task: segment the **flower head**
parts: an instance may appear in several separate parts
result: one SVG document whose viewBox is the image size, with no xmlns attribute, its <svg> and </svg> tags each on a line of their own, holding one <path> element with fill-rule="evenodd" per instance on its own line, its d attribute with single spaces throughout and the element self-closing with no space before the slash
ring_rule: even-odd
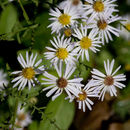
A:
<svg viewBox="0 0 130 130">
<path fill-rule="evenodd" d="M 2 71 L 4 70 L 0 70 L 0 90 L 1 92 L 5 85 L 6 87 L 8 84 L 8 80 L 6 79 L 7 75 L 7 74 Z"/>
<path fill-rule="evenodd" d="M 93 80 L 93 79 L 89 81 L 83 89 L 81 89 L 81 92 L 83 92 L 78 94 L 79 97 L 76 99 L 79 105 L 79 109 L 83 109 L 84 113 L 85 111 L 85 106 L 87 106 L 89 110 L 93 110 L 92 109 L 91 105 L 95 104 L 88 98 L 93 97 L 100 97 L 98 95 L 99 91 L 96 90 L 98 84 Z"/>
<path fill-rule="evenodd" d="M 15 78 L 11 81 L 13 82 L 11 83 L 16 82 L 13 86 L 13 88 L 19 85 L 19 86 L 18 90 L 22 89 L 28 84 L 29 89 L 31 88 L 31 84 L 35 85 L 34 80 L 38 81 L 37 80 L 36 75 L 39 74 L 40 70 L 42 72 L 44 70 L 44 66 L 39 66 L 42 61 L 42 59 L 41 59 L 36 62 L 37 57 L 37 53 L 34 57 L 33 59 L 33 52 L 30 57 L 29 59 L 29 55 L 27 51 L 26 53 L 26 60 L 24 60 L 23 56 L 20 54 L 19 53 L 18 59 L 19 63 L 20 63 L 23 69 L 19 71 L 15 71 L 11 73 L 13 74 L 17 74 L 19 76 Z"/>
<path fill-rule="evenodd" d="M 28 112 L 27 113 L 23 107 L 21 110 L 21 105 L 19 104 L 18 106 L 16 118 L 15 123 L 16 126 L 23 128 L 27 126 L 32 122 L 30 114 Z M 16 130 L 17 130 L 17 128 L 15 128 Z M 18 129 L 19 130 L 19 127 Z"/>
<path fill-rule="evenodd" d="M 84 0 L 88 3 L 84 5 L 84 9 L 86 10 L 85 13 L 86 16 L 90 15 L 90 18 L 95 18 L 105 16 L 104 12 L 109 9 L 112 8 L 113 8 L 113 9 L 111 13 L 112 15 L 113 12 L 117 12 L 119 10 L 115 9 L 114 8 L 114 7 L 118 6 L 117 5 L 113 3 L 117 0 Z"/>
<path fill-rule="evenodd" d="M 124 27 L 122 26 L 121 28 L 120 35 L 125 39 L 129 41 L 130 41 L 130 14 L 126 14 L 128 15 L 123 16 L 122 20 L 124 20 L 120 22 L 124 25 Z"/>
<path fill-rule="evenodd" d="M 82 81 L 82 78 L 76 78 L 72 79 L 70 78 L 71 76 L 74 72 L 76 68 L 69 64 L 67 64 L 64 73 L 62 69 L 63 68 L 62 66 L 62 62 L 60 62 L 59 66 L 56 64 L 54 64 L 54 66 L 58 75 L 59 76 L 55 76 L 51 74 L 50 74 L 47 72 L 46 72 L 42 75 L 46 77 L 41 79 L 44 81 L 42 84 L 49 85 L 49 86 L 43 89 L 43 91 L 51 89 L 49 92 L 47 92 L 46 96 L 48 97 L 52 95 L 53 93 L 54 95 L 52 96 L 52 100 L 54 100 L 61 94 L 62 94 L 63 91 L 65 91 L 69 97 L 70 98 L 72 98 L 72 94 L 78 97 L 78 93 L 80 92 L 78 88 L 82 87 L 83 86 L 80 82 Z"/>
<path fill-rule="evenodd" d="M 67 65 L 67 63 L 71 64 L 75 64 L 76 58 L 73 56 L 76 56 L 76 53 L 73 52 L 73 48 L 74 48 L 71 44 L 71 38 L 67 39 L 64 39 L 64 36 L 60 37 L 61 36 L 57 36 L 57 40 L 54 36 L 53 40 L 54 38 L 54 41 L 50 40 L 50 41 L 54 48 L 48 47 L 46 47 L 48 51 L 49 52 L 46 52 L 44 53 L 46 58 L 50 60 L 51 60 L 52 63 L 58 63 L 58 61 L 61 61 L 66 63 Z"/>
<path fill-rule="evenodd" d="M 66 6 L 75 8 L 78 14 L 81 15 L 84 11 L 83 4 L 81 0 L 65 0 L 59 4 L 59 8 L 62 9 L 66 8 L 64 7 Z"/>
<path fill-rule="evenodd" d="M 57 8 L 54 9 L 56 10 L 51 9 L 49 14 L 54 17 L 52 18 L 48 19 L 52 21 L 52 23 L 47 27 L 51 27 L 52 33 L 56 32 L 57 33 L 63 28 L 65 27 L 74 25 L 74 24 L 79 17 L 79 13 L 78 15 L 77 12 L 75 8 L 69 6 L 65 6 L 63 10 L 62 11 Z"/>
<path fill-rule="evenodd" d="M 99 95 L 99 90 L 97 90 L 98 84 L 99 83 L 95 82 L 92 78 L 84 87 L 80 88 L 77 88 L 81 91 L 78 93 L 78 97 L 77 97 L 73 95 L 71 98 L 67 97 L 64 99 L 69 99 L 70 102 L 72 102 L 75 98 L 78 103 L 79 109 L 83 109 L 83 111 L 84 113 L 86 109 L 86 105 L 87 106 L 89 110 L 93 110 L 92 109 L 91 105 L 95 104 L 89 99 L 92 97 L 99 97 L 98 93 Z"/>
<path fill-rule="evenodd" d="M 77 53 L 77 57 L 78 59 L 81 55 L 83 61 L 84 57 L 85 54 L 87 60 L 89 61 L 89 55 L 88 50 L 90 50 L 96 53 L 96 52 L 100 50 L 95 47 L 101 47 L 99 44 L 101 43 L 96 36 L 97 36 L 97 33 L 94 31 L 93 30 L 89 32 L 91 33 L 87 34 L 88 29 L 86 25 L 85 28 L 81 23 L 81 29 L 75 28 L 77 29 L 74 29 L 75 34 L 74 32 L 73 36 L 79 39 L 78 40 L 78 41 L 75 46 L 76 46 L 73 52 Z"/>
<path fill-rule="evenodd" d="M 120 30 L 112 26 L 111 24 L 117 21 L 121 20 L 121 17 L 117 16 L 119 15 L 111 16 L 112 9 L 109 10 L 111 11 L 107 11 L 107 9 L 104 14 L 105 14 L 104 16 L 96 18 L 95 20 L 94 18 L 94 23 L 96 24 L 93 24 L 93 28 L 95 32 L 96 31 L 98 32 L 98 36 L 100 40 L 101 39 L 103 45 L 105 44 L 105 40 L 107 44 L 108 43 L 110 39 L 112 41 L 113 39 L 111 35 L 112 34 L 118 37 L 119 37 L 119 34 Z"/>
<path fill-rule="evenodd" d="M 110 93 L 111 96 L 117 96 L 117 92 L 116 87 L 120 88 L 121 90 L 124 86 L 125 88 L 125 85 L 119 82 L 121 81 L 125 81 L 127 79 L 124 77 L 127 77 L 123 74 L 119 74 L 115 75 L 117 71 L 122 67 L 120 65 L 113 73 L 114 61 L 113 59 L 111 63 L 110 62 L 108 59 L 106 63 L 104 60 L 104 65 L 106 74 L 104 74 L 98 70 L 96 69 L 94 69 L 91 71 L 93 79 L 98 83 L 98 85 L 97 89 L 100 90 L 100 94 L 99 99 L 100 97 L 102 101 L 103 101 L 105 93 L 107 92 Z"/>
</svg>

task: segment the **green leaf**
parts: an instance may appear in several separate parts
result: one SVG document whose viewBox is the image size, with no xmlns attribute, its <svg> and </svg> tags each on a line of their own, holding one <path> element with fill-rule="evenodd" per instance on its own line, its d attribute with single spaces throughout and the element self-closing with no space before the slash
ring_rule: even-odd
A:
<svg viewBox="0 0 130 130">
<path fill-rule="evenodd" d="M 126 119 L 124 118 L 128 115 L 130 115 L 130 99 L 128 98 L 121 100 L 116 102 L 113 106 L 116 113 L 123 119 Z"/>
<path fill-rule="evenodd" d="M 38 123 L 35 121 L 33 121 L 29 127 L 28 129 L 31 130 L 37 130 L 38 126 Z"/>
<path fill-rule="evenodd" d="M 51 37 L 52 37 L 50 29 L 46 27 L 49 25 L 49 19 L 48 21 L 49 17 L 49 14 L 48 13 L 44 13 L 40 15 L 36 18 L 35 22 L 39 24 L 39 27 L 35 30 L 34 37 L 35 43 L 34 44 L 34 48 L 39 49 L 41 51 L 45 50 L 45 46 L 48 46 L 50 42 Z"/>
<path fill-rule="evenodd" d="M 67 130 L 72 122 L 74 116 L 75 110 L 75 108 L 74 103 L 69 103 L 68 100 L 65 100 L 65 95 L 64 94 L 60 95 L 55 101 L 50 101 L 45 111 L 46 116 L 45 117 L 43 120 L 44 121 L 41 121 L 39 129 L 40 130 L 40 129 L 45 130 L 58 130 L 62 129 L 63 130 Z"/>
<path fill-rule="evenodd" d="M 16 22 L 17 18 L 17 13 L 13 5 L 10 5 L 6 7 L 3 11 L 0 18 L 0 34 L 8 33 L 11 32 Z"/>
</svg>

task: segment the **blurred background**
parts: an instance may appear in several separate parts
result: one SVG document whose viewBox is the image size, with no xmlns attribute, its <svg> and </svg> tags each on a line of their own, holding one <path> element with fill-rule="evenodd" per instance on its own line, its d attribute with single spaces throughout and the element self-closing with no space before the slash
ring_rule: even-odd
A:
<svg viewBox="0 0 130 130">
<path fill-rule="evenodd" d="M 70 103 L 64 99 L 65 95 L 64 94 L 59 98 L 53 102 L 44 95 L 47 93 L 39 91 L 42 90 L 37 88 L 33 88 L 28 92 L 28 88 L 24 90 L 20 96 L 20 99 L 23 106 L 25 102 L 28 110 L 31 116 L 32 122 L 26 127 L 23 129 L 36 130 L 98 130 L 130 130 L 130 82 L 129 78 L 130 70 L 130 32 L 129 34 L 130 26 L 130 0 L 117 0 L 118 7 L 119 11 L 119 15 L 128 20 L 129 25 L 128 30 L 122 26 L 119 24 L 115 25 L 122 30 L 119 38 L 113 36 L 113 41 L 109 43 L 102 47 L 101 51 L 96 54 L 91 54 L 90 62 L 88 63 L 87 61 L 81 62 L 77 70 L 79 75 L 84 78 L 83 83 L 86 83 L 89 78 L 91 78 L 90 72 L 91 68 L 86 68 L 86 65 L 91 66 L 103 71 L 103 61 L 109 58 L 111 61 L 113 58 L 117 61 L 115 67 L 121 65 L 122 67 L 121 71 L 118 73 L 122 73 L 126 74 L 127 79 L 125 83 L 126 87 L 122 90 L 118 91 L 118 97 L 110 97 L 108 93 L 105 96 L 105 100 L 102 102 L 96 99 L 92 99 L 95 103 L 91 112 L 87 109 L 85 113 L 77 109 L 77 102 Z M 53 37 L 50 28 L 46 28 L 50 24 L 49 17 L 49 9 L 60 2 L 62 0 L 0 0 L 0 82 L 2 82 L 2 73 L 6 73 L 6 85 L 4 90 L 0 92 L 0 129 L 9 129 L 13 114 L 13 109 L 14 111 L 16 97 L 18 96 L 17 89 L 12 89 L 12 85 L 10 82 L 12 78 L 10 72 L 21 69 L 17 59 L 17 55 L 19 52 L 24 53 L 26 50 L 39 53 L 39 58 L 43 57 L 43 52 L 45 52 L 45 46 L 49 46 L 50 44 L 49 40 Z M 47 67 L 50 64 L 44 60 Z"/>
</svg>

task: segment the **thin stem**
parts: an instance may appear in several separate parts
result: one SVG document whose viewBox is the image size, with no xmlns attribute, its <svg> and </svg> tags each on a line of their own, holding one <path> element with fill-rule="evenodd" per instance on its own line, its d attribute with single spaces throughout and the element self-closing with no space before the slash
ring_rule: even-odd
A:
<svg viewBox="0 0 130 130">
<path fill-rule="evenodd" d="M 19 100 L 19 98 L 21 94 L 21 89 L 18 94 L 18 97 L 16 97 L 15 107 L 14 112 L 13 120 L 12 129 L 14 129 L 16 117 L 17 116 L 17 112 Z"/>
<path fill-rule="evenodd" d="M 29 18 L 21 2 L 21 0 L 18 0 L 18 1 L 23 12 L 23 15 L 25 19 L 28 24 L 31 24 L 31 21 L 30 23 Z"/>
<path fill-rule="evenodd" d="M 15 108 L 14 112 L 13 121 L 12 130 L 14 128 L 15 122 L 15 121 L 17 114 L 18 102 L 18 96 L 16 99 Z"/>
<path fill-rule="evenodd" d="M 28 29 L 32 29 L 38 27 L 38 24 L 34 24 L 36 25 L 27 26 L 29 27 L 24 27 L 16 31 L 3 34 L 0 35 L 0 39 L 7 39 L 5 38 L 9 35 L 14 35 L 20 32 L 24 31 Z"/>
<path fill-rule="evenodd" d="M 41 112 L 41 109 L 40 109 L 35 106 L 33 106 L 35 110 L 36 109 L 39 113 L 41 113 L 43 118 L 44 116 L 48 121 L 49 119 L 49 122 L 55 126 L 58 130 L 61 130 L 57 124 L 54 122 L 56 121 L 54 121 L 47 117 L 47 116 L 43 111 Z"/>
</svg>

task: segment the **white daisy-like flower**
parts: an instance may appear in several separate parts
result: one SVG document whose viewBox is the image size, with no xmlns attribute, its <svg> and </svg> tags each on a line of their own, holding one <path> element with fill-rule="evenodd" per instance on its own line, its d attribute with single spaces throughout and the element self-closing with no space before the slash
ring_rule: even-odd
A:
<svg viewBox="0 0 130 130">
<path fill-rule="evenodd" d="M 51 60 L 52 63 L 58 63 L 58 61 L 62 61 L 62 62 L 64 61 L 67 65 L 67 63 L 71 64 L 75 64 L 76 60 L 77 61 L 75 57 L 73 56 L 76 56 L 76 53 L 72 52 L 74 47 L 71 43 L 71 38 L 67 39 L 67 37 L 65 40 L 64 35 L 62 37 L 58 36 L 56 37 L 58 38 L 53 37 L 54 41 L 50 40 L 50 41 L 54 48 L 48 47 L 45 48 L 49 51 L 44 53 L 46 58 L 47 59 Z"/>
<path fill-rule="evenodd" d="M 52 100 L 55 100 L 58 96 L 62 94 L 63 91 L 65 91 L 71 100 L 72 96 L 72 94 L 78 97 L 78 93 L 80 92 L 78 88 L 82 87 L 83 86 L 80 82 L 84 79 L 82 78 L 76 78 L 72 79 L 70 78 L 71 76 L 74 72 L 76 68 L 77 67 L 72 66 L 68 64 L 66 66 L 65 71 L 62 70 L 63 66 L 62 67 L 62 62 L 60 62 L 59 66 L 59 68 L 57 64 L 54 64 L 54 66 L 58 75 L 57 77 L 51 74 L 50 74 L 47 72 L 46 72 L 42 75 L 46 77 L 47 78 L 42 78 L 43 81 L 45 81 L 41 84 L 49 85 L 49 86 L 43 89 L 43 91 L 51 89 L 49 92 L 47 92 L 46 96 L 48 97 L 52 95 L 53 93 L 54 95 L 52 96 Z"/>
<path fill-rule="evenodd" d="M 31 117 L 28 111 L 27 113 L 23 107 L 21 110 L 21 105 L 19 104 L 18 106 L 16 118 L 15 123 L 16 127 L 17 126 L 22 128 L 13 128 L 16 130 L 23 130 L 23 128 L 27 126 L 32 122 Z"/>
<path fill-rule="evenodd" d="M 81 92 L 78 94 L 78 98 L 75 99 L 77 100 L 79 107 L 79 109 L 83 109 L 83 112 L 85 112 L 86 106 L 87 106 L 89 110 L 93 110 L 92 109 L 91 105 L 95 104 L 88 98 L 93 97 L 99 97 L 98 93 L 99 95 L 99 91 L 96 90 L 98 84 L 92 79 L 86 84 L 86 85 L 82 90 L 81 88 Z"/>
<path fill-rule="evenodd" d="M 121 20 L 121 19 L 122 18 L 117 15 L 113 16 L 112 14 L 112 17 L 110 11 L 106 11 L 104 16 L 103 17 L 99 17 L 95 20 L 94 19 L 93 23 L 95 22 L 95 24 L 93 24 L 93 25 L 94 31 L 98 31 L 99 40 L 100 38 L 101 40 L 103 45 L 105 44 L 105 40 L 107 44 L 108 43 L 110 39 L 112 41 L 113 39 L 111 35 L 112 34 L 118 37 L 119 37 L 119 34 L 120 30 L 110 25 L 113 24 L 111 23 Z M 110 9 L 111 11 L 113 10 L 111 9 Z"/>
<path fill-rule="evenodd" d="M 97 89 L 100 90 L 100 94 L 99 99 L 101 98 L 102 102 L 103 101 L 105 93 L 107 92 L 110 93 L 111 96 L 117 96 L 117 92 L 116 87 L 121 89 L 125 87 L 125 85 L 121 83 L 120 82 L 120 81 L 124 81 L 126 80 L 126 76 L 123 74 L 119 74 L 115 75 L 117 71 L 122 67 L 120 65 L 113 73 L 114 60 L 112 60 L 111 64 L 109 60 L 108 59 L 106 63 L 104 60 L 104 65 L 106 74 L 104 74 L 98 70 L 96 69 L 94 69 L 90 72 L 93 74 L 92 77 L 99 85 L 98 85 Z"/>
<path fill-rule="evenodd" d="M 104 12 L 110 8 L 113 8 L 113 12 L 111 13 L 116 12 L 118 12 L 118 10 L 114 8 L 118 5 L 114 3 L 116 0 L 85 0 L 86 2 L 86 4 L 84 6 L 85 11 L 86 9 L 85 14 L 86 16 L 90 15 L 90 17 L 96 18 L 97 17 L 101 17 L 105 15 Z"/>
<path fill-rule="evenodd" d="M 6 79 L 7 75 L 6 72 L 5 74 L 3 70 L 0 70 L 0 91 L 1 91 L 5 88 L 3 87 L 8 85 L 8 80 Z"/>
<path fill-rule="evenodd" d="M 49 15 L 50 15 L 53 17 L 48 19 L 52 21 L 52 23 L 47 27 L 51 27 L 52 33 L 57 32 L 55 33 L 59 33 L 59 31 L 63 28 L 67 26 L 71 26 L 75 24 L 77 19 L 79 18 L 79 14 L 78 14 L 76 9 L 72 7 L 68 6 L 65 6 L 63 10 L 59 10 L 58 8 L 55 8 L 55 10 L 51 9 Z"/>
<path fill-rule="evenodd" d="M 126 27 L 121 26 L 123 27 L 121 27 L 120 35 L 125 39 L 129 41 L 130 41 L 130 14 L 128 14 L 124 16 L 123 15 L 122 20 L 125 20 L 120 22 Z"/>
<path fill-rule="evenodd" d="M 83 87 L 85 88 L 81 87 L 83 88 L 79 88 L 80 92 L 78 95 L 78 97 L 77 97 L 73 95 L 70 99 L 68 96 L 64 99 L 69 99 L 69 102 L 72 102 L 75 98 L 78 103 L 79 109 L 83 109 L 83 111 L 84 113 L 86 109 L 86 105 L 87 106 L 89 110 L 93 110 L 92 109 L 91 105 L 95 104 L 88 98 L 95 97 L 99 97 L 99 95 L 98 95 L 100 91 L 98 89 L 97 91 L 98 83 L 96 82 L 92 79 L 86 84 L 87 85 Z"/>
<path fill-rule="evenodd" d="M 73 36 L 77 38 L 78 38 L 78 42 L 76 42 L 75 46 L 76 48 L 72 51 L 75 53 L 77 53 L 77 59 L 81 56 L 83 61 L 84 57 L 85 54 L 87 60 L 89 61 L 89 55 L 88 51 L 89 49 L 95 53 L 100 50 L 95 47 L 101 47 L 99 44 L 102 42 L 97 39 L 99 38 L 95 36 L 97 36 L 97 32 L 93 30 L 90 31 L 88 35 L 87 33 L 88 29 L 87 26 L 83 26 L 81 23 L 81 29 L 76 28 L 75 30 L 74 28 L 74 32 Z"/>
<path fill-rule="evenodd" d="M 28 84 L 29 89 L 31 89 L 32 84 L 33 86 L 35 85 L 34 80 L 37 81 L 38 81 L 36 77 L 35 78 L 36 74 L 39 74 L 43 72 L 44 70 L 44 66 L 42 65 L 43 66 L 38 66 L 41 64 L 42 60 L 43 59 L 41 59 L 36 62 L 37 56 L 37 54 L 34 55 L 36 56 L 34 56 L 33 52 L 30 57 L 29 59 L 29 55 L 27 51 L 26 53 L 26 59 L 25 61 L 23 57 L 20 53 L 18 57 L 19 58 L 17 58 L 23 69 L 19 71 L 15 71 L 11 73 L 13 74 L 17 74 L 19 76 L 15 78 L 12 81 L 12 83 L 16 82 L 13 86 L 13 88 L 19 85 L 18 90 L 22 89 Z M 33 55 L 34 57 L 33 59 Z"/>
<path fill-rule="evenodd" d="M 64 6 L 69 6 L 75 8 L 77 11 L 77 13 L 82 14 L 84 11 L 83 4 L 81 0 L 64 0 L 64 1 L 60 3 L 58 7 L 61 9 L 64 9 L 66 7 Z"/>
</svg>

